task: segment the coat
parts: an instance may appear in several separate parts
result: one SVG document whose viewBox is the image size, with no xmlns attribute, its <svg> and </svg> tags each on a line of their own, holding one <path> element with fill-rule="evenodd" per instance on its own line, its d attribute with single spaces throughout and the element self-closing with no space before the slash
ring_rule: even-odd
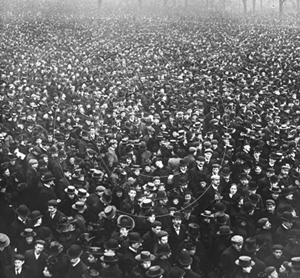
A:
<svg viewBox="0 0 300 278">
<path fill-rule="evenodd" d="M 21 275 L 16 275 L 15 270 L 15 266 L 13 265 L 11 266 L 6 268 L 5 270 L 5 274 L 6 278 L 32 278 L 29 267 L 28 267 L 24 265 L 22 266 L 22 270 L 20 274 Z"/>
<path fill-rule="evenodd" d="M 67 273 L 65 277 L 66 278 L 82 278 L 82 275 L 86 273 L 87 272 L 87 268 L 85 264 L 81 261 L 74 267 L 71 265 L 70 265 Z"/>
<path fill-rule="evenodd" d="M 34 250 L 29 250 L 25 252 L 25 265 L 27 265 L 30 269 L 31 277 L 34 278 L 39 278 L 42 274 L 44 268 L 45 262 L 48 256 L 46 253 L 42 252 L 37 260 L 34 254 Z"/>
<path fill-rule="evenodd" d="M 235 269 L 236 265 L 235 266 L 235 261 L 239 258 L 240 254 L 232 245 L 226 249 L 221 255 L 220 260 L 220 266 L 221 272 L 224 276 L 225 277 L 231 278 L 232 271 Z"/>
</svg>

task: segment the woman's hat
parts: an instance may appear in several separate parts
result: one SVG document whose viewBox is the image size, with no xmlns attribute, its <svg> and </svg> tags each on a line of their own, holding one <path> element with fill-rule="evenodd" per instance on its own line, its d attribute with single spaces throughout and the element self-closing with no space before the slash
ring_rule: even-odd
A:
<svg viewBox="0 0 300 278">
<path fill-rule="evenodd" d="M 142 251 L 139 255 L 135 256 L 135 259 L 138 261 L 142 262 L 147 261 L 151 261 L 155 260 L 155 256 L 153 255 L 148 251 Z"/>
<path fill-rule="evenodd" d="M 73 244 L 67 251 L 67 253 L 68 257 L 74 259 L 80 257 L 83 251 L 82 250 L 80 246 L 76 244 Z"/>
<path fill-rule="evenodd" d="M 156 265 L 157 266 L 151 266 L 147 272 L 146 273 L 147 276 L 150 277 L 160 277 L 164 272 L 164 271 L 161 267 Z"/>
<path fill-rule="evenodd" d="M 34 230 L 30 228 L 26 228 L 21 234 L 21 236 L 26 238 L 28 237 L 32 237 L 36 236 L 36 232 L 32 231 Z"/>
<path fill-rule="evenodd" d="M 117 262 L 119 259 L 116 255 L 114 251 L 110 250 L 108 250 L 108 251 L 104 253 L 104 255 L 100 257 L 101 260 L 106 263 L 110 263 Z"/>
<path fill-rule="evenodd" d="M 188 250 L 184 249 L 182 250 L 181 251 L 179 255 L 179 260 L 178 258 L 179 263 L 183 266 L 187 266 L 191 265 L 193 260 L 190 256 L 190 252 Z"/>
<path fill-rule="evenodd" d="M 51 255 L 54 254 L 58 254 L 62 252 L 64 248 L 60 243 L 56 241 L 52 241 L 50 244 L 45 246 L 45 250 L 47 254 Z"/>
<path fill-rule="evenodd" d="M 120 215 L 117 220 L 117 224 L 119 228 L 126 228 L 130 230 L 132 230 L 135 226 L 135 221 L 130 216 L 124 215 Z"/>
<path fill-rule="evenodd" d="M 4 248 L 8 246 L 9 246 L 10 242 L 10 241 L 9 237 L 5 234 L 4 233 L 0 233 L 0 248 Z"/>
<path fill-rule="evenodd" d="M 251 260 L 251 257 L 247 256 L 240 256 L 238 260 L 235 261 L 235 264 L 242 267 L 249 267 L 255 265 L 255 262 Z"/>
<path fill-rule="evenodd" d="M 15 211 L 18 215 L 24 218 L 26 218 L 30 215 L 30 211 L 26 205 L 20 205 Z"/>
</svg>

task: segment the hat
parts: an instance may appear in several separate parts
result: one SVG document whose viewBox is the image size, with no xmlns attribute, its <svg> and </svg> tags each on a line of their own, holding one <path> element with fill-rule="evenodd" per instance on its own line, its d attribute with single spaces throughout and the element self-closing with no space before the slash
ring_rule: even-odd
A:
<svg viewBox="0 0 300 278">
<path fill-rule="evenodd" d="M 15 211 L 18 215 L 24 218 L 26 218 L 30 215 L 30 211 L 26 205 L 20 205 Z"/>
<path fill-rule="evenodd" d="M 110 239 L 103 244 L 104 248 L 110 250 L 115 250 L 119 249 L 120 245 L 119 247 L 119 243 L 118 240 L 112 238 Z"/>
<path fill-rule="evenodd" d="M 193 260 L 190 255 L 190 252 L 188 250 L 184 249 L 182 249 L 179 255 L 179 260 L 178 258 L 179 263 L 183 266 L 187 266 L 191 265 Z"/>
<path fill-rule="evenodd" d="M 29 219 L 33 221 L 43 217 L 40 211 L 36 210 L 34 211 L 32 211 L 29 217 Z"/>
<path fill-rule="evenodd" d="M 32 231 L 34 230 L 30 228 L 26 228 L 21 234 L 21 236 L 26 238 L 27 237 L 32 237 L 36 236 L 36 232 Z"/>
<path fill-rule="evenodd" d="M 146 276 L 151 277 L 160 277 L 164 272 L 164 271 L 161 267 L 156 265 L 157 266 L 151 266 L 147 272 L 146 271 Z"/>
<path fill-rule="evenodd" d="M 83 278 L 100 278 L 99 272 L 96 270 L 92 269 L 88 269 L 88 272 L 83 274 L 82 277 Z"/>
<path fill-rule="evenodd" d="M 4 233 L 0 233 L 0 248 L 4 248 L 8 246 L 9 246 L 10 242 L 10 241 L 9 237 L 5 234 Z"/>
<path fill-rule="evenodd" d="M 265 202 L 266 205 L 269 204 L 275 205 L 275 201 L 271 199 L 267 199 Z"/>
<path fill-rule="evenodd" d="M 155 256 L 153 255 L 148 251 L 142 251 L 139 255 L 135 256 L 135 259 L 138 261 L 142 262 L 147 261 L 151 261 L 155 260 Z"/>
<path fill-rule="evenodd" d="M 157 226 L 162 227 L 162 223 L 159 221 L 155 221 L 150 224 L 151 228 L 157 227 L 159 227 Z"/>
<path fill-rule="evenodd" d="M 226 210 L 226 206 L 221 203 L 222 202 L 218 202 L 214 205 L 213 210 L 215 212 L 224 212 Z"/>
<path fill-rule="evenodd" d="M 52 199 L 53 200 L 49 200 L 47 204 L 48 206 L 52 206 L 57 207 L 60 202 L 60 200 L 56 200 Z"/>
<path fill-rule="evenodd" d="M 30 159 L 28 163 L 30 166 L 34 164 L 38 164 L 38 160 L 36 159 Z"/>
<path fill-rule="evenodd" d="M 255 265 L 254 261 L 251 260 L 251 257 L 247 256 L 240 256 L 238 260 L 235 261 L 235 264 L 242 267 L 249 267 Z"/>
<path fill-rule="evenodd" d="M 98 192 L 103 192 L 106 188 L 104 186 L 100 185 L 96 187 L 95 191 Z"/>
<path fill-rule="evenodd" d="M 295 268 L 299 270 L 300 268 L 300 257 L 293 257 L 292 259 L 291 257 L 291 262 L 289 262 L 288 266 L 295 269 Z"/>
<path fill-rule="evenodd" d="M 292 213 L 290 212 L 285 211 L 285 213 L 284 211 L 281 217 L 282 220 L 285 221 L 290 222 L 294 222 L 294 219 Z"/>
<path fill-rule="evenodd" d="M 264 227 L 265 225 L 269 220 L 268 218 L 262 218 L 260 219 L 259 219 L 257 223 L 257 227 L 260 228 Z"/>
<path fill-rule="evenodd" d="M 254 210 L 255 208 L 255 207 L 252 202 L 249 201 L 245 203 L 242 205 L 242 210 L 246 213 L 248 213 Z"/>
<path fill-rule="evenodd" d="M 110 250 L 109 250 L 105 252 L 103 256 L 100 257 L 100 258 L 103 262 L 110 263 L 117 262 L 119 259 L 116 255 L 114 251 Z"/>
<path fill-rule="evenodd" d="M 50 255 L 53 254 L 58 254 L 62 252 L 64 248 L 63 245 L 56 241 L 52 241 L 50 244 L 45 246 L 46 252 L 46 253 Z"/>
<path fill-rule="evenodd" d="M 225 225 L 221 226 L 220 225 L 219 230 L 216 234 L 220 236 L 229 235 L 233 234 L 233 232 L 231 231 L 229 226 Z"/>
<path fill-rule="evenodd" d="M 254 253 L 255 252 L 257 247 L 256 242 L 256 238 L 254 237 L 249 237 L 251 238 L 246 238 L 245 242 L 245 246 L 244 246 L 246 251 L 250 253 Z"/>
<path fill-rule="evenodd" d="M 55 180 L 55 178 L 51 172 L 47 172 L 41 179 L 42 182 L 48 182 L 54 180 Z"/>
<path fill-rule="evenodd" d="M 76 203 L 72 205 L 72 207 L 73 209 L 78 211 L 82 211 L 87 209 L 87 207 L 84 202 L 77 201 Z"/>
<path fill-rule="evenodd" d="M 115 206 L 110 205 L 108 206 L 104 209 L 104 217 L 108 219 L 112 219 L 116 214 L 117 209 L 116 208 Z"/>
<path fill-rule="evenodd" d="M 172 268 L 169 272 L 167 277 L 170 278 L 183 278 L 185 274 L 185 271 L 182 269 L 176 266 Z"/>
<path fill-rule="evenodd" d="M 44 240 L 38 239 L 35 241 L 35 244 L 40 244 L 45 246 L 46 242 Z"/>
<path fill-rule="evenodd" d="M 80 257 L 82 253 L 82 250 L 80 246 L 76 244 L 74 244 L 67 250 L 66 254 L 67 252 L 68 257 L 74 259 Z"/>
<path fill-rule="evenodd" d="M 135 222 L 130 216 L 124 215 L 120 215 L 117 220 L 117 226 L 120 228 L 126 228 L 130 230 L 132 230 L 135 226 Z"/>
<path fill-rule="evenodd" d="M 15 254 L 14 256 L 14 260 L 19 260 L 24 261 L 25 260 L 25 256 L 21 254 Z"/>
<path fill-rule="evenodd" d="M 139 233 L 135 232 L 131 232 L 130 234 L 129 232 L 128 239 L 129 243 L 142 243 L 144 241 L 141 237 Z"/>
<path fill-rule="evenodd" d="M 169 233 L 167 231 L 161 230 L 162 231 L 158 232 L 157 237 L 159 239 L 163 238 L 161 237 L 169 236 Z"/>
<path fill-rule="evenodd" d="M 86 252 L 89 254 L 96 255 L 102 255 L 103 253 L 102 249 L 99 247 L 95 247 L 89 246 Z"/>
<path fill-rule="evenodd" d="M 74 186 L 70 185 L 68 186 L 66 186 L 68 187 L 63 190 L 68 194 L 76 194 L 77 192 L 76 188 Z"/>
<path fill-rule="evenodd" d="M 196 238 L 200 236 L 200 226 L 198 224 L 194 223 L 189 223 L 188 226 L 187 234 L 191 237 Z"/>
<path fill-rule="evenodd" d="M 242 236 L 238 235 L 236 235 L 232 237 L 231 240 L 232 243 L 243 243 L 244 240 Z"/>
<path fill-rule="evenodd" d="M 282 250 L 285 248 L 281 245 L 279 244 L 275 244 L 272 246 L 272 250 L 275 250 L 273 251 L 278 250 Z"/>
<path fill-rule="evenodd" d="M 207 210 L 205 210 L 202 214 L 201 212 L 201 216 L 209 218 L 213 218 L 214 216 L 211 211 Z"/>
<path fill-rule="evenodd" d="M 90 195 L 89 194 L 84 188 L 81 188 L 77 190 L 77 194 L 76 194 L 78 198 L 86 198 Z"/>
<path fill-rule="evenodd" d="M 163 190 L 159 190 L 157 193 L 156 198 L 154 199 L 158 200 L 162 200 L 168 197 L 167 196 L 167 195 L 165 191 Z"/>
<path fill-rule="evenodd" d="M 221 225 L 225 225 L 226 224 L 228 220 L 224 212 L 218 212 L 214 215 L 216 215 L 216 220 L 217 224 Z"/>
</svg>

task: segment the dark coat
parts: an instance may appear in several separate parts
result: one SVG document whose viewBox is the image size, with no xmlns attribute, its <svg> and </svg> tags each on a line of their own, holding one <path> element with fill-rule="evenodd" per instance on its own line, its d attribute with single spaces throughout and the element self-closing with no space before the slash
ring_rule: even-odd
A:
<svg viewBox="0 0 300 278">
<path fill-rule="evenodd" d="M 221 272 L 224 276 L 225 277 L 231 278 L 232 271 L 234 270 L 236 266 L 235 261 L 239 258 L 240 254 L 232 245 L 226 249 L 221 255 L 220 260 L 220 266 Z"/>
<path fill-rule="evenodd" d="M 43 252 L 40 255 L 38 259 L 37 260 L 34 254 L 34 250 L 29 250 L 25 252 L 25 263 L 30 269 L 31 277 L 34 278 L 39 278 L 42 274 L 44 267 L 46 259 L 49 256 Z"/>
<path fill-rule="evenodd" d="M 82 275 L 86 273 L 87 272 L 87 268 L 85 264 L 81 261 L 74 267 L 71 265 L 70 265 L 67 273 L 65 277 L 66 278 L 82 278 Z"/>
<path fill-rule="evenodd" d="M 43 186 L 40 191 L 40 193 L 38 198 L 39 204 L 38 209 L 41 213 L 43 216 L 47 210 L 48 207 L 47 206 L 49 200 L 56 200 L 57 198 L 57 196 L 53 188 L 49 188 L 45 186 Z"/>
<path fill-rule="evenodd" d="M 13 265 L 11 266 L 6 268 L 5 271 L 6 278 L 30 278 L 32 277 L 30 271 L 29 267 L 23 265 L 22 270 L 20 274 L 21 275 L 16 275 L 15 270 L 15 266 Z"/>
<path fill-rule="evenodd" d="M 185 273 L 184 278 L 200 278 L 203 277 L 199 274 L 198 274 L 191 269 L 184 269 Z"/>
<path fill-rule="evenodd" d="M 58 238 L 58 232 L 56 230 L 56 226 L 62 217 L 64 217 L 64 214 L 61 212 L 57 210 L 56 214 L 55 214 L 54 218 L 52 218 L 50 217 L 50 213 L 47 211 L 44 216 L 43 220 L 43 224 L 48 227 L 51 231 L 55 238 Z"/>
<path fill-rule="evenodd" d="M 180 243 L 187 237 L 186 230 L 185 226 L 183 225 L 180 226 L 180 231 L 178 235 L 173 225 L 165 230 L 169 233 L 169 235 L 168 242 L 171 248 L 173 256 L 174 254 L 175 256 L 175 251 L 176 251 Z"/>
</svg>

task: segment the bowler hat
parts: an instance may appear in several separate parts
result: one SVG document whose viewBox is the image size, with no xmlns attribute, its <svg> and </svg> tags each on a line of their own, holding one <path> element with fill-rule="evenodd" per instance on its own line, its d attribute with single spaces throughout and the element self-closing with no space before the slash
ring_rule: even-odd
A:
<svg viewBox="0 0 300 278">
<path fill-rule="evenodd" d="M 165 191 L 161 190 L 160 189 L 157 193 L 157 194 L 155 199 L 158 200 L 162 200 L 168 197 L 167 196 L 167 195 Z"/>
<path fill-rule="evenodd" d="M 55 178 L 51 172 L 47 172 L 41 179 L 42 182 L 49 182 L 55 180 Z"/>
<path fill-rule="evenodd" d="M 254 261 L 251 260 L 251 257 L 247 256 L 240 256 L 238 260 L 235 261 L 235 264 L 242 267 L 249 267 L 255 265 Z"/>
<path fill-rule="evenodd" d="M 30 215 L 30 211 L 26 205 L 21 205 L 14 211 L 20 216 L 26 218 Z"/>
<path fill-rule="evenodd" d="M 170 278 L 183 278 L 186 272 L 182 269 L 176 266 L 172 268 L 169 272 L 167 277 Z"/>
<path fill-rule="evenodd" d="M 164 272 L 164 268 L 163 270 L 160 266 L 156 265 L 157 266 L 151 266 L 147 272 L 146 271 L 146 276 L 151 277 L 160 277 Z"/>
<path fill-rule="evenodd" d="M 227 222 L 228 221 L 224 212 L 217 212 L 216 215 L 216 220 L 217 224 L 221 225 L 225 225 Z"/>
<path fill-rule="evenodd" d="M 294 219 L 292 213 L 290 212 L 285 211 L 285 213 L 284 211 L 281 217 L 282 220 L 285 221 L 290 222 L 294 222 Z"/>
<path fill-rule="evenodd" d="M 129 232 L 128 239 L 129 243 L 142 243 L 144 241 L 141 237 L 139 233 L 135 232 L 131 232 L 130 234 Z"/>
<path fill-rule="evenodd" d="M 43 217 L 40 211 L 36 210 L 34 211 L 32 211 L 29 217 L 30 220 L 33 221 L 37 220 L 38 219 Z"/>
<path fill-rule="evenodd" d="M 112 238 L 110 239 L 103 244 L 104 248 L 108 250 L 115 250 L 119 249 L 120 245 L 119 247 L 119 243 L 118 240 Z"/>
<path fill-rule="evenodd" d="M 188 250 L 184 249 L 182 249 L 179 255 L 179 260 L 178 258 L 179 263 L 183 266 L 187 266 L 191 265 L 193 260 L 190 255 L 190 252 Z"/>
<path fill-rule="evenodd" d="M 76 244 L 73 244 L 67 251 L 68 258 L 69 257 L 73 259 L 80 257 L 83 251 L 82 250 L 80 246 Z"/>
<path fill-rule="evenodd" d="M 248 213 L 254 210 L 255 208 L 256 207 L 252 204 L 253 203 L 249 201 L 247 202 L 242 205 L 242 210 L 246 213 Z"/>
</svg>

